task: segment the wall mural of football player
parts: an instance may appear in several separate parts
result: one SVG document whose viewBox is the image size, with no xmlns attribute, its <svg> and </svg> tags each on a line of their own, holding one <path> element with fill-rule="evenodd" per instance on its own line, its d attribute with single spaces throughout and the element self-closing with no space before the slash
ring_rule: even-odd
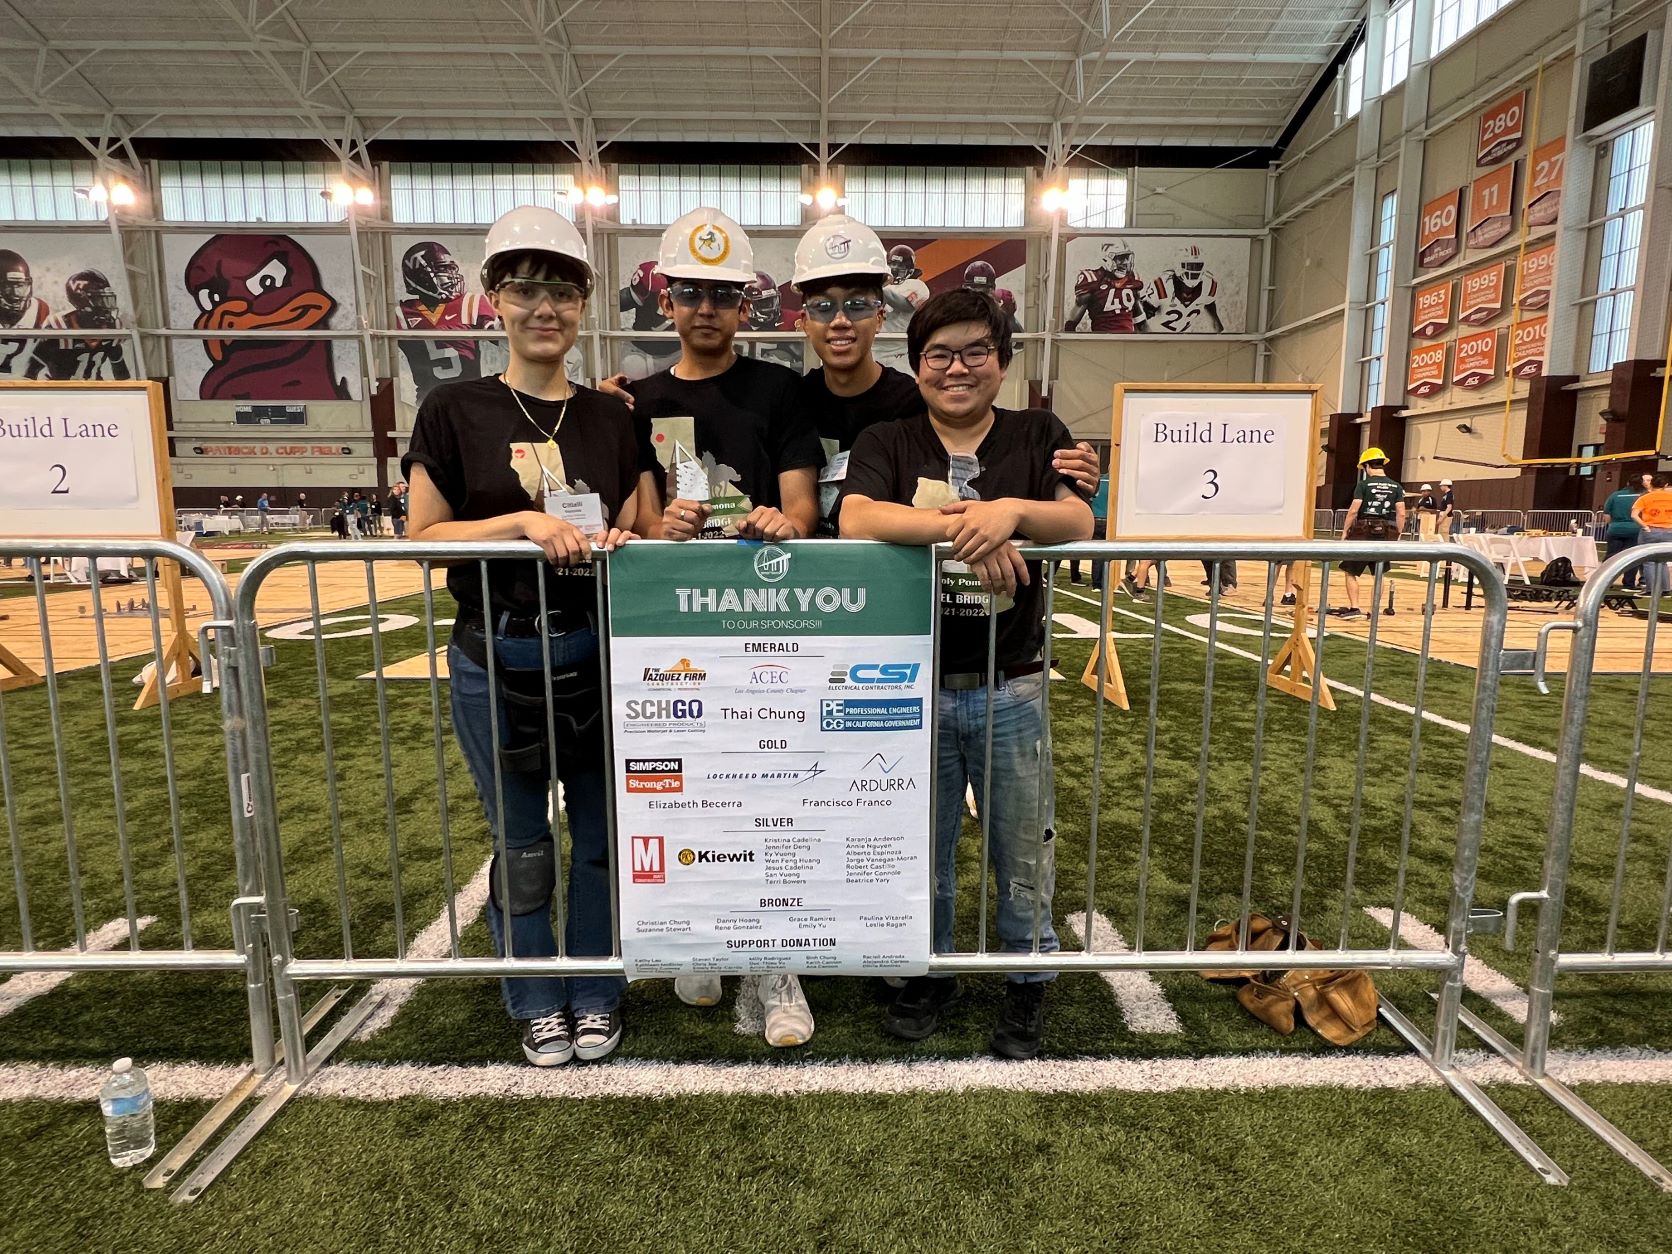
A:
<svg viewBox="0 0 1672 1254">
<path fill-rule="evenodd" d="M 931 293 L 928 284 L 922 280 L 922 270 L 917 266 L 915 249 L 905 244 L 896 244 L 889 249 L 887 256 L 891 279 L 884 287 L 884 317 L 883 332 L 904 334 L 917 307 L 927 301 Z"/>
<path fill-rule="evenodd" d="M 437 240 L 422 240 L 405 249 L 401 262 L 402 281 L 407 295 L 396 307 L 400 329 L 430 332 L 452 330 L 489 330 L 499 328 L 499 320 L 491 304 L 481 294 L 467 291 L 464 271 L 449 249 Z M 417 404 L 421 404 L 432 389 L 441 383 L 482 378 L 484 351 L 493 342 L 484 340 L 424 338 L 398 341 L 414 384 Z"/>
<path fill-rule="evenodd" d="M 33 271 L 27 261 L 17 250 L 0 250 L 0 328 L 38 329 L 48 326 L 50 310 L 46 302 L 34 295 Z M 0 377 L 23 378 L 29 371 L 38 340 L 31 337 L 0 338 Z"/>
<path fill-rule="evenodd" d="M 673 321 L 663 315 L 660 308 L 660 294 L 667 286 L 666 279 L 658 273 L 655 260 L 637 262 L 627 283 L 620 288 L 618 304 L 621 315 L 621 328 L 644 332 L 672 332 Z M 622 370 L 633 378 L 645 377 L 668 367 L 678 358 L 680 350 L 677 338 L 664 340 L 649 339 L 633 340 L 622 358 Z"/>
<path fill-rule="evenodd" d="M 982 291 L 998 300 L 1011 316 L 1013 329 L 1021 330 L 1019 292 L 1025 291 L 1026 240 L 989 237 L 896 237 L 885 239 L 890 278 L 884 289 L 884 322 L 873 352 L 878 362 L 911 373 L 903 336 L 915 310 L 933 296 L 962 287 Z"/>
<path fill-rule="evenodd" d="M 326 330 L 339 301 L 324 289 L 318 264 L 308 250 L 288 235 L 224 234 L 210 237 L 191 257 L 184 270 L 185 289 L 200 309 L 192 327 L 208 333 L 224 330 Z M 204 345 L 211 364 L 199 383 L 199 400 L 328 400 L 353 398 L 347 379 L 337 369 L 331 340 L 233 339 L 206 338 Z"/>
<path fill-rule="evenodd" d="M 783 290 L 770 273 L 757 270 L 755 282 L 745 285 L 744 294 L 749 303 L 750 313 L 745 330 L 753 332 L 793 330 L 799 310 L 792 314 L 786 311 Z M 738 340 L 736 346 L 740 353 L 784 365 L 800 373 L 804 366 L 803 339 L 798 335 L 794 339 L 778 340 Z"/>
<path fill-rule="evenodd" d="M 1145 285 L 1136 270 L 1134 250 L 1125 239 L 1115 238 L 1101 244 L 1099 265 L 1078 272 L 1073 285 L 1074 304 L 1062 328 L 1066 332 L 1075 332 L 1089 315 L 1091 332 L 1110 334 L 1134 333 L 1148 318 L 1142 297 Z"/>
<path fill-rule="evenodd" d="M 989 295 L 994 298 L 1010 319 L 1012 332 L 1023 330 L 1018 314 L 1018 304 L 1014 293 L 1008 288 L 998 286 L 997 274 L 992 265 L 984 260 L 971 263 L 965 270 L 962 287 Z"/>
<path fill-rule="evenodd" d="M 35 341 L 34 359 L 28 368 L 29 376 L 60 380 L 127 380 L 133 377 L 125 338 L 67 339 Z M 96 269 L 78 271 L 65 282 L 65 293 L 70 307 L 62 314 L 51 317 L 44 326 L 56 329 L 77 330 L 116 330 L 119 325 L 118 297 L 106 275 Z"/>
<path fill-rule="evenodd" d="M 1248 237 L 1127 236 L 1087 235 L 1069 238 L 1063 253 L 1063 274 L 1075 274 L 1073 285 L 1064 285 L 1063 330 L 1110 334 L 1240 334 L 1245 330 L 1252 244 Z"/>
<path fill-rule="evenodd" d="M 1159 275 L 1145 292 L 1143 298 L 1149 317 L 1146 328 L 1152 332 L 1178 334 L 1222 332 L 1224 326 L 1217 309 L 1218 281 L 1206 265 L 1201 248 L 1193 243 L 1181 247 L 1175 265 Z"/>
</svg>

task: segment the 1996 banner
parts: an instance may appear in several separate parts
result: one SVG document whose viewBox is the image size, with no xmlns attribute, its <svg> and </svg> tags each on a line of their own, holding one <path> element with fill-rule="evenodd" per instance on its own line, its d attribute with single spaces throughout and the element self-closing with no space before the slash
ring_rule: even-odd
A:
<svg viewBox="0 0 1672 1254">
<path fill-rule="evenodd" d="M 930 941 L 930 731 L 935 708 L 932 648 L 933 582 L 930 550 L 827 541 L 778 545 L 707 543 L 631 545 L 611 557 L 611 669 L 622 952 L 629 979 L 713 973 L 915 974 L 926 970 Z"/>
</svg>

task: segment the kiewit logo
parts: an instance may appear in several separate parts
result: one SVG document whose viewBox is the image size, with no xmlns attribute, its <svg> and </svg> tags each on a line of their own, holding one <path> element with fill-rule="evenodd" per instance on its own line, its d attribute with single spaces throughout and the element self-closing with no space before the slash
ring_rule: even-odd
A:
<svg viewBox="0 0 1672 1254">
<path fill-rule="evenodd" d="M 628 758 L 625 764 L 625 791 L 629 793 L 651 794 L 683 792 L 683 775 L 682 758 Z"/>
<path fill-rule="evenodd" d="M 725 851 L 686 848 L 679 850 L 678 859 L 681 865 L 731 863 L 752 863 L 756 861 L 755 850 Z"/>
<path fill-rule="evenodd" d="M 634 883 L 663 884 L 665 880 L 663 836 L 632 836 L 631 841 L 631 859 L 632 879 Z"/>
<path fill-rule="evenodd" d="M 693 664 L 689 658 L 680 658 L 676 664 L 670 667 L 644 667 L 641 681 L 648 686 L 656 688 L 676 688 L 689 690 L 700 687 L 707 678 L 707 670 Z"/>
<path fill-rule="evenodd" d="M 831 670 L 829 681 L 832 685 L 907 686 L 915 683 L 921 670 L 921 663 L 890 662 L 886 663 L 863 663 L 845 667 L 837 666 Z"/>
<path fill-rule="evenodd" d="M 775 545 L 766 545 L 754 557 L 754 569 L 757 576 L 766 583 L 776 584 L 786 577 L 792 555 L 787 551 Z"/>
</svg>

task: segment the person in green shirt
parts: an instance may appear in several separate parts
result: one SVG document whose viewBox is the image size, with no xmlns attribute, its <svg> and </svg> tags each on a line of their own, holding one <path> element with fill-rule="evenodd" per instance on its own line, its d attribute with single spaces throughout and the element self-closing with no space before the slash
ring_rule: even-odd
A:
<svg viewBox="0 0 1672 1254">
<path fill-rule="evenodd" d="M 1633 506 L 1644 493 L 1639 481 L 1627 481 L 1605 500 L 1602 510 L 1608 518 L 1605 559 L 1634 546 L 1640 539 L 1640 526 L 1632 517 Z M 1642 586 L 1642 567 L 1634 567 L 1627 572 L 1622 581 L 1622 588 L 1629 591 L 1640 591 Z"/>
<path fill-rule="evenodd" d="M 1356 487 L 1346 520 L 1345 539 L 1352 541 L 1382 541 L 1397 542 L 1404 529 L 1406 520 L 1405 493 L 1402 485 L 1386 474 L 1387 456 L 1379 447 L 1366 449 L 1358 464 L 1366 476 Z M 1359 578 L 1365 571 L 1383 567 L 1386 563 L 1359 561 L 1343 561 L 1340 568 L 1344 577 L 1347 605 L 1329 610 L 1328 614 L 1345 619 L 1355 619 L 1364 617 L 1359 605 Z"/>
</svg>

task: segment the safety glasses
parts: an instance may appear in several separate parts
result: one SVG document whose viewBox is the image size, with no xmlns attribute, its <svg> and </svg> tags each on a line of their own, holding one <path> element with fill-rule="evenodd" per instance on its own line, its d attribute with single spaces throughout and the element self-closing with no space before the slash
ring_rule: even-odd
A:
<svg viewBox="0 0 1672 1254">
<path fill-rule="evenodd" d="M 831 323 L 839 312 L 851 322 L 859 322 L 876 316 L 882 306 L 882 302 L 874 297 L 860 296 L 849 296 L 839 301 L 833 298 L 820 296 L 806 300 L 803 305 L 803 313 L 812 321 L 823 324 Z"/>
<path fill-rule="evenodd" d="M 572 282 L 511 278 L 501 283 L 493 290 L 506 303 L 522 310 L 534 310 L 548 297 L 557 309 L 576 308 L 584 301 L 585 291 Z"/>
<path fill-rule="evenodd" d="M 667 290 L 672 303 L 679 307 L 693 309 L 700 307 L 706 300 L 711 301 L 715 310 L 729 310 L 739 308 L 744 298 L 744 289 L 739 285 L 724 283 L 708 283 L 689 281 L 671 283 Z"/>
</svg>

